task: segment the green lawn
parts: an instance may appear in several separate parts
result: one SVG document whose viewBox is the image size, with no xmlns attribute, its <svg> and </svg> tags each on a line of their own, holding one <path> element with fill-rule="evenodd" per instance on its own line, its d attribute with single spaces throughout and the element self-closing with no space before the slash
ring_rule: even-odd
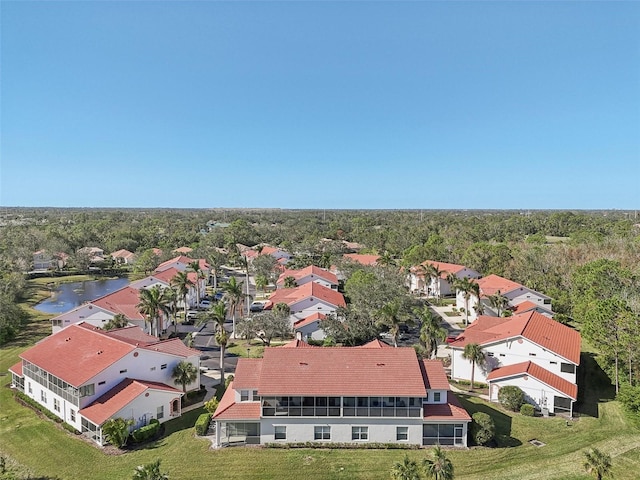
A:
<svg viewBox="0 0 640 480">
<path fill-rule="evenodd" d="M 171 480 L 193 480 L 209 478 L 242 479 L 388 479 L 390 466 L 405 455 L 405 450 L 336 450 L 237 448 L 210 450 L 208 441 L 194 437 L 192 425 L 202 410 L 190 412 L 178 420 L 167 423 L 166 436 L 147 447 L 120 455 L 106 455 L 102 450 L 66 432 L 50 421 L 41 419 L 31 410 L 19 405 L 13 400 L 8 375 L 0 377 L 0 454 L 8 458 L 8 464 L 18 467 L 23 477 L 55 477 L 61 479 L 130 479 L 135 466 L 161 458 L 163 468 L 169 473 Z M 498 447 L 447 451 L 456 468 L 456 478 L 473 480 L 530 479 L 590 479 L 582 470 L 582 452 L 589 447 L 597 447 L 613 456 L 614 479 L 619 480 L 635 480 L 640 470 L 640 432 L 631 425 L 616 401 L 606 401 L 583 410 L 595 412 L 596 416 L 582 416 L 570 425 L 562 418 L 531 418 L 509 413 L 476 398 L 462 395 L 461 400 L 470 413 L 483 410 L 493 417 L 497 425 Z M 12 346 L 0 349 L 0 375 L 15 363 L 24 346 Z M 427 450 L 407 451 L 411 458 L 420 460 L 426 456 Z M 527 443 L 534 437 L 547 445 L 539 448 Z M 595 392 L 585 397 L 590 401 L 604 396 Z"/>
</svg>

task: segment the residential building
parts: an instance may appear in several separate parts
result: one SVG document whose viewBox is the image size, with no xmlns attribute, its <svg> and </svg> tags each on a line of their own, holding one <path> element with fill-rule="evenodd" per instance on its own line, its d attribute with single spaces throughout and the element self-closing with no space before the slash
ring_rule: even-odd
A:
<svg viewBox="0 0 640 480">
<path fill-rule="evenodd" d="M 481 345 L 486 360 L 485 365 L 476 365 L 474 375 L 475 381 L 490 384 L 490 398 L 495 401 L 498 397 L 498 390 L 505 385 L 517 385 L 525 391 L 527 401 L 539 409 L 545 409 L 552 413 L 559 412 L 573 413 L 573 404 L 577 399 L 577 369 L 580 363 L 580 334 L 575 330 L 559 323 L 546 316 L 533 310 L 505 318 L 501 317 L 481 316 L 453 341 L 449 346 L 452 350 L 451 377 L 456 380 L 471 380 L 472 363 L 462 357 L 466 345 L 473 343 Z"/>
<path fill-rule="evenodd" d="M 70 256 L 63 252 L 58 252 L 54 254 L 49 253 L 47 250 L 42 249 L 33 253 L 33 271 L 59 270 L 66 266 L 69 257 Z"/>
<path fill-rule="evenodd" d="M 134 263 L 135 258 L 135 254 L 125 249 L 122 249 L 115 252 L 111 253 L 111 256 L 114 261 L 119 264 L 124 264 L 129 265 Z"/>
<path fill-rule="evenodd" d="M 180 400 L 184 392 L 174 386 L 172 375 L 173 369 L 183 360 L 194 365 L 198 373 L 195 381 L 185 387 L 187 391 L 200 389 L 199 351 L 187 347 L 177 338 L 161 341 L 144 333 L 136 326 L 106 332 L 85 322 L 71 325 L 67 328 L 46 338 L 20 355 L 20 362 L 10 368 L 13 387 L 18 389 L 89 438 L 102 446 L 105 442 L 101 427 L 109 418 L 133 419 L 132 429 L 146 425 L 153 418 L 162 423 L 181 414 Z"/>
<path fill-rule="evenodd" d="M 411 292 L 433 297 L 439 298 L 455 294 L 455 290 L 448 280 L 450 274 L 459 279 L 464 278 L 471 278 L 476 279 L 481 277 L 480 273 L 462 265 L 428 260 L 421 264 L 410 268 L 409 275 L 409 287 Z M 435 268 L 441 273 L 437 278 L 430 276 L 427 272 L 428 264 Z"/>
<path fill-rule="evenodd" d="M 397 443 L 411 445 L 436 445 L 466 446 L 467 428 L 471 419 L 450 390 L 441 361 L 419 359 L 412 347 L 393 348 L 377 340 L 360 347 L 312 347 L 298 339 L 284 346 L 265 349 L 263 358 L 239 358 L 234 380 L 226 391 L 213 417 L 216 427 L 215 447 L 233 444 L 254 444 L 311 442 L 329 445 L 336 442 L 359 443 Z"/>
<path fill-rule="evenodd" d="M 277 288 L 284 288 L 285 280 L 288 276 L 294 278 L 297 286 L 301 286 L 309 282 L 314 282 L 325 287 L 335 290 L 338 290 L 338 280 L 335 274 L 314 265 L 298 270 L 285 270 L 279 277 L 276 283 Z"/>
<path fill-rule="evenodd" d="M 279 303 L 285 303 L 290 307 L 292 325 L 295 321 L 303 319 L 314 313 L 321 313 L 325 315 L 335 312 L 340 307 L 347 307 L 343 294 L 312 281 L 301 286 L 294 288 L 284 288 L 276 290 L 269 298 L 269 302 L 264 306 L 267 310 Z"/>
</svg>

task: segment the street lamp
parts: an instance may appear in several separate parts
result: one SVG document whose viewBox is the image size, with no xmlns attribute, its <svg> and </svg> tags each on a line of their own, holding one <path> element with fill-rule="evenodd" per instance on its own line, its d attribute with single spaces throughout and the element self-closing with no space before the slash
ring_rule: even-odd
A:
<svg viewBox="0 0 640 480">
<path fill-rule="evenodd" d="M 250 358 L 250 348 L 247 348 L 247 358 Z"/>
</svg>

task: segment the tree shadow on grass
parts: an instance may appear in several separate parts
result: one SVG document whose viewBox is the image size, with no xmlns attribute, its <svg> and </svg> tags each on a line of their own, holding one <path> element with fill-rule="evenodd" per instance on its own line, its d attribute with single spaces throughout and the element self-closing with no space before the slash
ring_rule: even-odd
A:
<svg viewBox="0 0 640 480">
<path fill-rule="evenodd" d="M 484 402 L 475 403 L 470 400 L 472 396 L 458 393 L 457 396 L 466 410 L 471 415 L 477 412 L 487 413 L 493 419 L 496 429 L 495 439 L 493 445 L 488 445 L 500 448 L 505 448 L 516 447 L 522 445 L 521 441 L 511 436 L 512 422 L 512 418 L 501 411 Z"/>
<path fill-rule="evenodd" d="M 581 352 L 581 363 L 578 369 L 578 400 L 574 410 L 577 415 L 598 418 L 599 414 L 598 407 L 599 403 L 606 402 L 615 399 L 615 388 L 606 372 L 600 366 L 597 362 L 594 354 L 590 352 Z"/>
</svg>

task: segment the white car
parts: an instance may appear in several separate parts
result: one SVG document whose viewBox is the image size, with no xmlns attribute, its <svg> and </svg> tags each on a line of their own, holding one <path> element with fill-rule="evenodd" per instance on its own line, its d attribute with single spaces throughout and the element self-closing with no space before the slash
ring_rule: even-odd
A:
<svg viewBox="0 0 640 480">
<path fill-rule="evenodd" d="M 211 307 L 212 304 L 211 303 L 209 300 L 203 300 L 199 303 L 199 307 L 203 309 L 207 309 Z"/>
</svg>

